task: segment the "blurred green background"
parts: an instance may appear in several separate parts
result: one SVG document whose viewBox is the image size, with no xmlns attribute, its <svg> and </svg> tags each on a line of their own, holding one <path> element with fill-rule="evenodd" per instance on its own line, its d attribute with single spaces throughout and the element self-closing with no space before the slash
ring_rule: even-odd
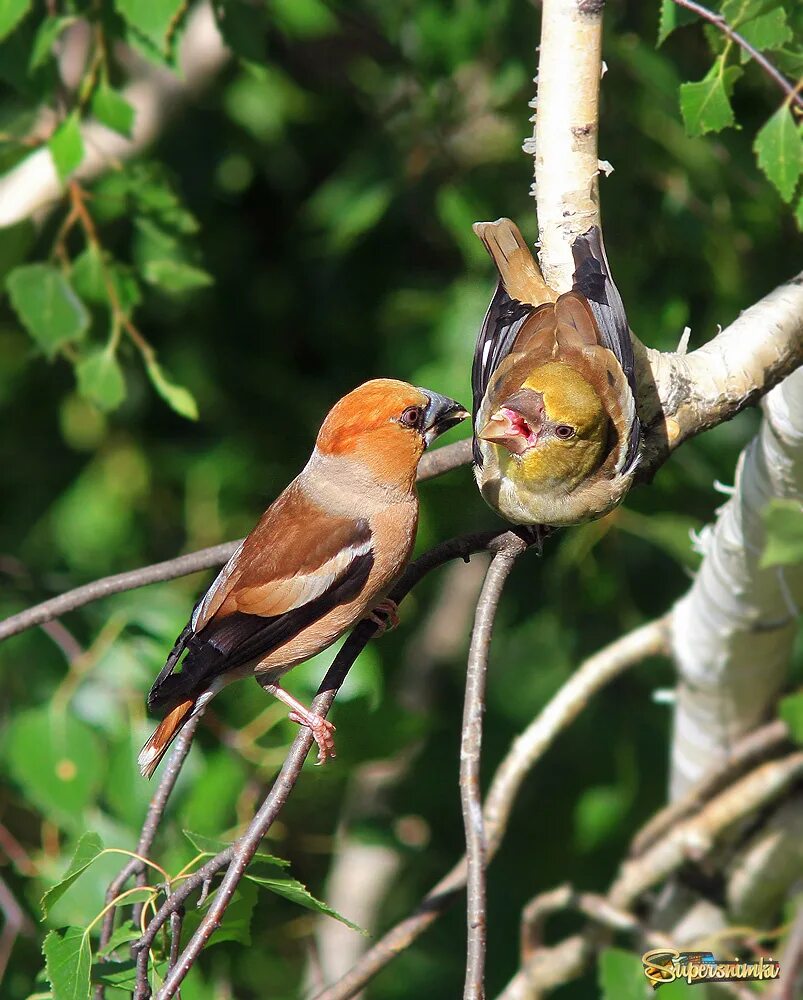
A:
<svg viewBox="0 0 803 1000">
<path fill-rule="evenodd" d="M 199 225 L 181 238 L 189 260 L 213 279 L 183 292 L 142 278 L 148 243 L 128 210 L 112 210 L 118 175 L 87 186 L 102 245 L 122 265 L 132 262 L 141 289 L 135 320 L 169 374 L 198 401 L 198 422 L 179 417 L 154 391 L 128 338 L 119 348 L 127 395 L 121 406 L 106 413 L 77 391 L 71 348 L 44 358 L 5 299 L 0 305 L 0 439 L 3 457 L 2 612 L 10 613 L 84 581 L 242 535 L 305 461 L 321 418 L 340 395 L 370 376 L 396 376 L 468 401 L 472 347 L 495 277 L 470 223 L 509 214 L 532 241 L 536 235 L 531 159 L 520 151 L 529 123 L 539 19 L 537 5 L 509 2 L 272 0 L 246 35 L 248 62 L 233 60 L 122 176 L 164 178 Z M 607 10 L 600 153 L 616 170 L 601 186 L 607 245 L 633 329 L 650 346 L 671 349 L 688 323 L 694 349 L 799 267 L 799 239 L 788 210 L 757 167 L 750 144 L 781 98 L 752 65 L 733 97 L 741 129 L 687 139 L 678 107 L 678 85 L 704 76 L 712 57 L 702 31 L 686 27 L 656 51 L 658 3 L 617 2 Z M 210 573 L 117 596 L 66 616 L 64 623 L 85 654 L 69 667 L 63 649 L 40 629 L 0 645 L 2 756 L 0 872 L 34 922 L 40 893 L 64 867 L 81 832 L 96 829 L 109 846 L 133 847 L 150 790 L 136 772 L 135 755 L 148 730 L 143 697 Z M 460 569 L 433 574 L 402 607 L 402 625 L 363 654 L 334 709 L 340 756 L 326 768 L 307 767 L 268 844 L 315 894 L 323 898 L 344 803 L 349 802 L 353 835 L 390 846 L 400 865 L 375 920 L 380 931 L 405 914 L 463 851 L 457 772 L 464 669 L 476 572 L 461 594 Z M 605 522 L 562 533 L 518 564 L 502 601 L 491 656 L 484 767 L 488 777 L 512 740 L 586 655 L 666 609 L 685 591 L 697 559 L 689 534 L 711 519 L 720 500 L 713 481 L 732 482 L 736 455 L 758 426 L 753 411 L 683 447 L 655 479 Z M 520 908 L 536 893 L 566 879 L 585 889 L 605 890 L 634 831 L 664 801 L 670 712 L 651 693 L 672 683 L 670 664 L 652 661 L 610 685 L 551 749 L 527 783 L 490 876 L 488 991 L 493 996 L 516 970 Z M 237 731 L 270 706 L 256 685 L 242 681 L 216 700 L 175 794 L 154 850 L 161 864 L 175 871 L 193 855 L 180 830 L 220 835 L 248 817 L 294 733 L 279 710 L 238 744 Z M 302 993 L 316 917 L 274 896 L 260 894 L 251 928 L 252 947 L 222 942 L 206 952 L 183 992 L 184 998 L 292 998 Z M 371 1000 L 456 996 L 463 978 L 464 916 L 459 906 L 370 985 Z M 423 486 L 419 551 L 455 533 L 497 525 L 464 467 Z M 0 48 L 0 119 L 6 168 L 23 157 L 13 133 L 42 95 L 15 90 L 13 53 L 30 44 L 44 14 L 34 10 Z M 67 204 L 40 224 L 0 232 L 0 272 L 49 257 Z M 122 860 L 111 856 L 90 870 L 54 909 L 48 925 L 84 924 L 100 909 L 103 887 Z M 16 942 L 2 988 L 9 1000 L 48 988 L 33 979 L 41 965 L 39 931 Z M 410 760 L 380 794 L 360 798 L 365 766 L 404 755 Z M 294 671 L 289 687 L 309 698 L 331 656 Z M 104 340 L 109 320 L 102 306 L 90 305 L 91 327 L 77 354 Z M 464 628 L 453 638 L 421 627 L 442 605 Z M 557 994 L 568 999 L 595 996 L 596 972 Z M 549 928 L 558 937 L 576 925 L 562 917 Z M 85 247 L 75 232 L 66 247 L 76 258 Z"/>
</svg>

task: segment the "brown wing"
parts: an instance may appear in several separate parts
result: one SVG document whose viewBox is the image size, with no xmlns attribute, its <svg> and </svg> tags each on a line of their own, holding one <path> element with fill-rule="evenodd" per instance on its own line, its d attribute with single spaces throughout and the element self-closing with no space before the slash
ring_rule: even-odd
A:
<svg viewBox="0 0 803 1000">
<path fill-rule="evenodd" d="M 207 688 L 218 675 L 274 651 L 333 608 L 352 599 L 364 587 L 374 562 L 371 531 L 367 520 L 331 516 L 311 502 L 297 486 L 291 485 L 264 515 L 216 579 L 195 610 L 153 686 L 148 699 L 150 707 L 167 707 L 183 698 Z M 180 673 L 173 673 L 184 650 L 188 651 Z"/>
</svg>

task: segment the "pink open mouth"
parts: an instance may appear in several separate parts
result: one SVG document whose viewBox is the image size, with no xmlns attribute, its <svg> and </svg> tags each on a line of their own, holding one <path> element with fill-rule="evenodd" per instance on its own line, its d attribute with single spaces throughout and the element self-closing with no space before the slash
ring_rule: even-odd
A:
<svg viewBox="0 0 803 1000">
<path fill-rule="evenodd" d="M 508 420 L 510 425 L 510 436 L 516 435 L 524 438 L 528 448 L 535 446 L 538 440 L 538 432 L 532 429 L 524 417 L 518 412 L 507 407 L 503 407 L 497 412 Z"/>
</svg>

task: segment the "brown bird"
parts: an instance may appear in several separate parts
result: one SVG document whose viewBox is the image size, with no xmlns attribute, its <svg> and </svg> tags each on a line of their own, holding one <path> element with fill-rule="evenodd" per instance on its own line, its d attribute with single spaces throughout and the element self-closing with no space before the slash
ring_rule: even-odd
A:
<svg viewBox="0 0 803 1000">
<path fill-rule="evenodd" d="M 322 424 L 312 456 L 303 470 L 266 511 L 196 607 L 149 692 L 148 707 L 167 713 L 138 756 L 141 773 L 149 778 L 183 725 L 229 682 L 253 674 L 260 685 L 292 708 L 290 719 L 311 729 L 319 748 L 318 762 L 335 755 L 332 724 L 310 711 L 279 685 L 280 678 L 292 667 L 322 651 L 365 616 L 377 611 L 394 614 L 386 595 L 407 564 L 415 540 L 419 508 L 416 486 L 416 469 L 423 452 L 436 437 L 468 416 L 466 410 L 451 398 L 395 380 L 377 379 L 363 384 L 336 403 Z M 175 671 L 186 650 L 180 672 Z"/>
<path fill-rule="evenodd" d="M 622 300 L 611 278 L 599 228 L 594 227 L 577 239 L 572 247 L 575 265 L 572 291 L 559 295 L 547 286 L 517 226 L 507 218 L 493 223 L 479 223 L 474 227 L 496 264 L 501 276 L 478 337 L 473 367 L 475 476 L 484 499 L 508 520 L 518 524 L 566 526 L 602 516 L 619 503 L 631 485 L 638 458 L 640 426 L 636 412 L 633 350 Z"/>
</svg>

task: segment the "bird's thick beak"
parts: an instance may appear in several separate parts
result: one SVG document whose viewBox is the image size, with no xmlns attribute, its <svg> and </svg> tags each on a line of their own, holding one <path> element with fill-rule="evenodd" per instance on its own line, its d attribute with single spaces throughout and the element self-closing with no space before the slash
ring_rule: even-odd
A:
<svg viewBox="0 0 803 1000">
<path fill-rule="evenodd" d="M 527 435 L 523 434 L 521 428 L 517 426 L 505 410 L 501 409 L 492 415 L 477 435 L 482 440 L 495 444 L 504 446 L 509 451 L 514 454 L 523 454 L 531 445 Z"/>
<path fill-rule="evenodd" d="M 426 445 L 428 446 L 441 434 L 460 423 L 469 416 L 468 412 L 459 402 L 426 389 L 418 389 L 426 395 L 429 401 L 425 411 L 425 417 L 423 426 Z"/>
</svg>

